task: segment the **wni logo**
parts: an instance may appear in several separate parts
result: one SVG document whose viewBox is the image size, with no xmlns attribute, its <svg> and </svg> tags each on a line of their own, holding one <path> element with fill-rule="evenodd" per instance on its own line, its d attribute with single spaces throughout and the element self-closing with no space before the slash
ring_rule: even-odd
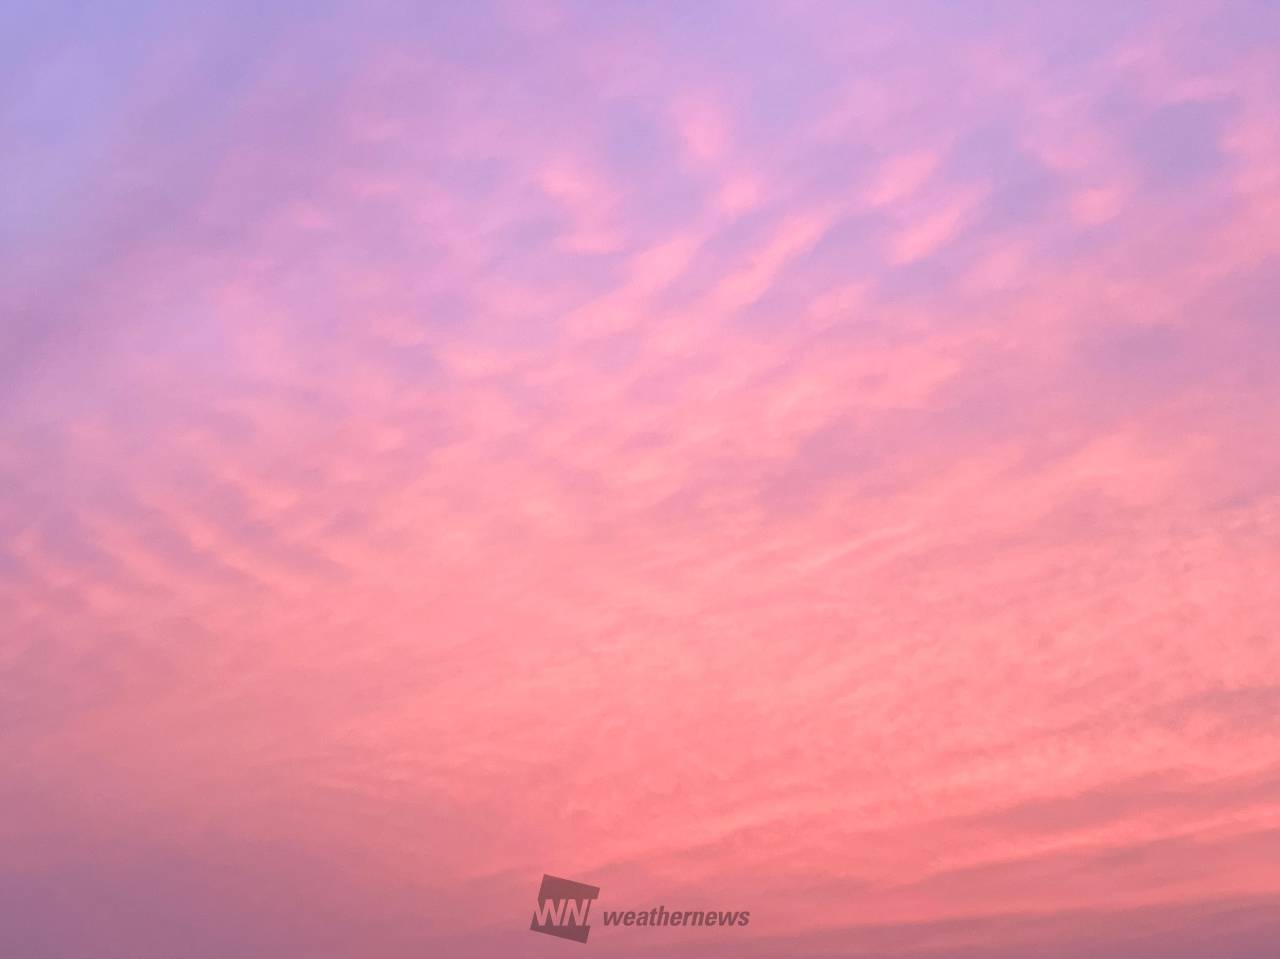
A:
<svg viewBox="0 0 1280 959">
<path fill-rule="evenodd" d="M 587 942 L 590 929 L 587 920 L 592 902 L 599 896 L 600 888 L 589 885 L 544 874 L 538 894 L 538 902 L 532 919 L 531 930 L 583 943 Z"/>
</svg>

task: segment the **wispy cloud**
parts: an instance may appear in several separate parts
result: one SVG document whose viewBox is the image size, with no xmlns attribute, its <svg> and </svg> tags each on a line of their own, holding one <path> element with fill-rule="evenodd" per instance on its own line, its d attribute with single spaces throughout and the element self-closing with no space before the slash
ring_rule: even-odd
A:
<svg viewBox="0 0 1280 959">
<path fill-rule="evenodd" d="M 616 900 L 714 902 L 752 908 L 753 924 L 733 941 L 593 936 L 591 948 L 613 955 L 1010 955 L 1189 956 L 1220 929 L 1222 957 L 1261 957 L 1279 892 L 1275 709 L 1280 681 L 1280 457 L 1274 439 L 1280 131 L 1274 117 L 1276 15 L 1248 3 L 1062 11 L 942 5 L 566 5 L 339 6 L 265 16 L 174 7 L 95 24 L 71 9 L 6 13 L 0 133 L 8 144 L 0 242 L 0 755 L 0 951 L 13 955 L 494 956 L 541 947 L 520 928 L 543 870 L 599 883 Z"/>
</svg>

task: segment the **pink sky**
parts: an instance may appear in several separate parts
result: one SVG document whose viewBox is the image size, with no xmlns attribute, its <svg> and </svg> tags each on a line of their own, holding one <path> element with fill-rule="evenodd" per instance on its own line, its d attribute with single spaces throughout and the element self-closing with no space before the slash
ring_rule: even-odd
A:
<svg viewBox="0 0 1280 959">
<path fill-rule="evenodd" d="M 542 957 L 1263 959 L 1275 955 L 1280 911 L 1280 6 L 1264 3 L 776 3 L 221 4 L 21 4 L 0 15 L 0 954 L 8 959 L 365 959 Z M 600 908 L 750 909 L 750 927 L 708 931 L 594 928 L 586 947 L 527 931 L 543 872 L 601 886 Z"/>
</svg>

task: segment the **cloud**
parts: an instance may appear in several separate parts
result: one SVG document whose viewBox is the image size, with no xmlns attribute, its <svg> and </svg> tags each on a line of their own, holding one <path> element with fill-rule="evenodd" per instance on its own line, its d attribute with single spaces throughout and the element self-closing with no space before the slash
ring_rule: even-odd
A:
<svg viewBox="0 0 1280 959">
<path fill-rule="evenodd" d="M 866 955 L 1189 955 L 1221 930 L 1221 956 L 1260 957 L 1275 899 L 1277 626 L 1274 275 L 1280 139 L 1270 114 L 1276 67 L 1238 9 L 1182 5 L 1173 25 L 1131 10 L 1082 21 L 996 10 L 969 18 L 932 4 L 877 11 L 737 5 L 724 16 L 557 5 L 428 13 L 389 4 L 274 17 L 249 40 L 243 17 L 183 11 L 115 33 L 15 60 L 3 119 L 35 197 L 5 235 L 0 427 L 0 748 L 16 772 L 0 782 L 0 942 L 8 953 L 133 955 L 504 955 L 538 945 L 511 938 L 544 870 L 599 883 L 613 901 L 752 909 L 753 924 L 734 940 L 591 938 L 606 955 Z"/>
</svg>

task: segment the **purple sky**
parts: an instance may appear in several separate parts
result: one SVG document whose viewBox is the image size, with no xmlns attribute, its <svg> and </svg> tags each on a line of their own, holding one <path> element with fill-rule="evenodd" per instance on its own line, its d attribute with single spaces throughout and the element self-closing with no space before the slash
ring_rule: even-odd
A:
<svg viewBox="0 0 1280 959">
<path fill-rule="evenodd" d="M 387 959 L 569 955 L 730 959 L 1265 959 L 1280 937 L 1280 13 L 1278 3 L 779 3 L 11 4 L 0 10 L 0 950 L 3 959 Z M 750 909 L 743 929 L 594 929 L 584 948 L 527 929 L 544 872 L 600 886 L 599 908 Z"/>
</svg>

